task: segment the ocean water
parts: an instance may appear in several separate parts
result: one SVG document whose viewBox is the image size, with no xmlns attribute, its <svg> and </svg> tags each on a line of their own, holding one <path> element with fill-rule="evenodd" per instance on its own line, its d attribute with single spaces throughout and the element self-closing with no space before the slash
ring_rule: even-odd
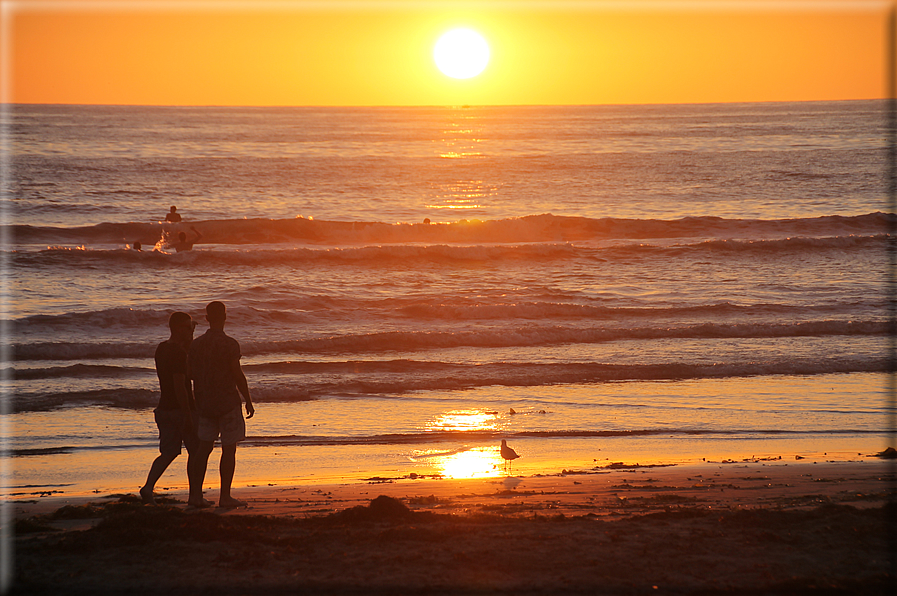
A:
<svg viewBox="0 0 897 596">
<path fill-rule="evenodd" d="M 2 477 L 10 494 L 136 489 L 142 482 L 158 447 L 151 412 L 159 396 L 152 358 L 172 311 L 188 311 L 204 331 L 203 307 L 213 299 L 229 306 L 227 332 L 239 340 L 257 411 L 239 453 L 236 484 L 266 480 L 316 482 L 423 476 L 460 477 L 504 474 L 497 444 L 504 438 L 521 454 L 513 473 L 533 474 L 586 469 L 612 462 L 684 462 L 773 457 L 855 458 L 886 447 L 886 246 L 895 215 L 886 212 L 884 102 L 835 102 L 646 106 L 379 108 L 245 108 L 16 105 L 3 116 L 9 148 L 4 255 L 12 300 L 7 322 L 16 361 L 5 364 L 3 433 L 13 456 Z M 164 234 L 202 234 L 192 252 L 166 249 Z M 177 462 L 159 485 L 184 486 L 183 462 Z M 177 205 L 183 223 L 162 224 L 170 205 Z"/>
</svg>

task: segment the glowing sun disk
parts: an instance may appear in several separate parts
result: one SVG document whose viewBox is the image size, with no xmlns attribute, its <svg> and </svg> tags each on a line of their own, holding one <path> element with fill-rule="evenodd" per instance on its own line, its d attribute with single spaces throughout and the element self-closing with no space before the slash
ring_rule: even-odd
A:
<svg viewBox="0 0 897 596">
<path fill-rule="evenodd" d="M 489 47 L 485 39 L 478 33 L 470 29 L 461 28 L 449 31 L 441 36 L 434 47 L 433 56 L 437 66 L 441 72 L 452 78 L 465 79 L 473 77 L 481 73 L 486 67 L 489 61 L 490 53 Z"/>
</svg>

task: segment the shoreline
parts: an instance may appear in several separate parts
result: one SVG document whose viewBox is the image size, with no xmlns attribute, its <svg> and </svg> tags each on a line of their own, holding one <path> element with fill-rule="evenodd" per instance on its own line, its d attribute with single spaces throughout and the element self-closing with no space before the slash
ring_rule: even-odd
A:
<svg viewBox="0 0 897 596">
<path fill-rule="evenodd" d="M 845 461 L 734 461 L 685 464 L 614 464 L 606 468 L 583 471 L 566 470 L 548 474 L 461 479 L 423 477 L 381 478 L 325 484 L 257 481 L 235 486 L 233 495 L 249 504 L 245 509 L 222 511 L 221 515 L 262 515 L 280 517 L 323 516 L 363 504 L 380 495 L 405 500 L 414 511 L 430 511 L 460 515 L 484 511 L 512 514 L 545 511 L 572 516 L 590 514 L 597 517 L 619 518 L 673 505 L 700 505 L 712 509 L 732 509 L 758 507 L 796 508 L 825 503 L 848 503 L 860 507 L 885 504 L 888 492 L 897 489 L 897 461 L 869 458 Z M 12 509 L 12 516 L 17 520 L 46 515 L 65 506 L 77 507 L 138 494 L 134 491 L 87 495 L 50 495 L 34 498 L 4 498 L 1 504 Z M 155 492 L 157 500 L 186 510 L 187 487 Z M 217 487 L 203 491 L 206 498 L 214 501 L 219 493 Z"/>
</svg>

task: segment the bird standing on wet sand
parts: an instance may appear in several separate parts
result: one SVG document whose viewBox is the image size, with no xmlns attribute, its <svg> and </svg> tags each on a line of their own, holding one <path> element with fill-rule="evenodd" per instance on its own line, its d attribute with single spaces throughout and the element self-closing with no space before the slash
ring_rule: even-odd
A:
<svg viewBox="0 0 897 596">
<path fill-rule="evenodd" d="M 510 462 L 515 459 L 520 457 L 515 450 L 507 446 L 506 440 L 502 439 L 501 444 L 500 453 L 502 457 L 507 463 L 510 470 Z"/>
</svg>

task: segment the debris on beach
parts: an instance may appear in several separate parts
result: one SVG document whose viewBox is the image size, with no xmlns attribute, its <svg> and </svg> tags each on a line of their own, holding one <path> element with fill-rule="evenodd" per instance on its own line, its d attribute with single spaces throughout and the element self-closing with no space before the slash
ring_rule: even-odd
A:
<svg viewBox="0 0 897 596">
<path fill-rule="evenodd" d="M 889 447 L 884 450 L 880 452 L 873 455 L 875 457 L 879 457 L 885 459 L 897 459 L 897 451 L 894 447 Z"/>
<path fill-rule="evenodd" d="M 14 527 L 14 531 L 16 535 L 20 535 L 47 532 L 57 532 L 61 531 L 60 529 L 47 524 L 38 518 L 34 517 L 22 519 L 16 519 Z"/>
<path fill-rule="evenodd" d="M 400 500 L 389 496 L 381 495 L 374 499 L 366 506 L 360 505 L 332 514 L 330 519 L 349 522 L 354 522 L 403 521 L 412 516 L 413 512 Z"/>
<path fill-rule="evenodd" d="M 604 466 L 598 466 L 593 469 L 633 469 L 646 468 L 669 467 L 677 465 L 672 463 L 662 464 L 641 464 L 637 463 L 633 464 L 626 464 L 622 462 L 614 462 Z"/>
</svg>

